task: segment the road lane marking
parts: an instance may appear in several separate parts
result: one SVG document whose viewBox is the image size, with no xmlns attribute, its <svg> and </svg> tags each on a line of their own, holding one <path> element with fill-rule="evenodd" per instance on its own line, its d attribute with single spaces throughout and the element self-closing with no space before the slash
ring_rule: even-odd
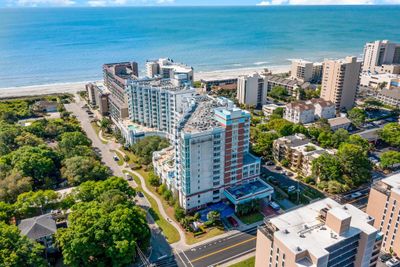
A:
<svg viewBox="0 0 400 267">
<path fill-rule="evenodd" d="M 177 250 L 178 253 L 176 254 L 184 265 L 186 267 L 187 267 L 186 263 L 185 262 L 180 255 L 179 251 Z M 181 252 L 183 253 L 182 249 Z"/>
<path fill-rule="evenodd" d="M 193 265 L 183 250 L 182 251 L 183 255 L 187 260 L 189 264 L 193 267 L 195 267 Z"/>
<path fill-rule="evenodd" d="M 233 256 L 216 263 L 213 264 L 208 267 L 217 266 L 221 265 L 219 264 L 227 263 L 232 260 L 248 254 L 250 254 L 250 253 L 255 251 L 256 249 L 257 248 L 253 248 L 249 250 L 248 250 Z"/>
<path fill-rule="evenodd" d="M 252 241 L 256 239 L 256 237 L 251 237 L 253 238 L 248 239 L 233 245 L 227 247 L 214 252 L 212 252 L 208 254 L 204 255 L 193 260 L 190 262 L 195 262 L 200 260 L 211 256 L 219 253 L 230 249 L 241 245 Z"/>
</svg>

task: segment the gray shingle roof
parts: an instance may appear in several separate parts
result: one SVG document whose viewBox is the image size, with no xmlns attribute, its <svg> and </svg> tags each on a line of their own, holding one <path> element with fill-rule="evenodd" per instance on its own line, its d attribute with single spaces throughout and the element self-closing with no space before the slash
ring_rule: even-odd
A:
<svg viewBox="0 0 400 267">
<path fill-rule="evenodd" d="M 18 226 L 21 232 L 21 234 L 25 235 L 29 238 L 34 240 L 54 234 L 57 230 L 56 223 L 51 214 L 45 214 L 43 215 L 22 220 Z"/>
</svg>

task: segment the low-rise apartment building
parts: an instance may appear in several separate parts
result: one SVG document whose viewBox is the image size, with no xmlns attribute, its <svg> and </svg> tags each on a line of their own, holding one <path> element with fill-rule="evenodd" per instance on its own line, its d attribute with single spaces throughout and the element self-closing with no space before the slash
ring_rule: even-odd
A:
<svg viewBox="0 0 400 267">
<path fill-rule="evenodd" d="M 355 267 L 369 267 L 376 266 L 382 240 L 382 236 L 377 229 L 373 227 L 374 218 L 350 204 L 342 205 L 329 198 L 327 198 L 288 212 L 268 220 L 265 225 L 260 227 L 257 232 L 256 257 L 255 267 L 272 267 L 279 266 L 286 267 L 303 266 L 328 267 L 332 266 Z"/>
<path fill-rule="evenodd" d="M 383 73 L 385 74 L 380 74 L 362 73 L 360 76 L 360 86 L 371 87 L 369 88 L 380 89 L 384 89 L 399 88 L 400 86 L 400 75 L 395 74 Z"/>
<path fill-rule="evenodd" d="M 285 78 L 279 77 L 281 76 L 268 74 L 264 77 L 267 89 L 267 92 L 270 92 L 274 87 L 279 86 L 280 86 L 286 89 L 289 95 L 297 99 L 298 99 L 300 95 L 299 92 L 300 89 L 307 89 L 311 88 L 311 83 L 307 82 L 302 82 L 302 81 Z"/>
<path fill-rule="evenodd" d="M 376 99 L 380 101 L 384 104 L 395 107 L 400 107 L 400 86 L 399 88 L 389 89 L 384 89 L 377 93 L 376 98 Z"/>
<path fill-rule="evenodd" d="M 285 108 L 284 116 L 283 118 L 294 123 L 300 123 L 305 124 L 313 122 L 317 119 L 322 118 L 328 119 L 336 117 L 336 108 L 334 103 L 318 98 L 319 99 L 314 99 L 303 101 L 292 102 L 286 105 Z"/>
<path fill-rule="evenodd" d="M 306 177 L 312 175 L 312 162 L 322 154 L 327 153 L 333 154 L 335 152 L 332 150 L 324 149 L 314 144 L 302 134 L 295 134 L 297 135 L 288 136 L 279 138 L 273 142 L 273 156 L 275 160 L 281 162 L 284 160 L 288 160 L 288 167 Z"/>
<path fill-rule="evenodd" d="M 398 231 L 400 220 L 400 174 L 395 174 L 391 176 L 376 182 L 372 186 L 370 192 L 366 211 L 371 217 L 375 218 L 374 224 L 375 228 L 379 229 L 383 234 L 383 238 L 382 249 L 387 252 L 393 251 L 396 255 L 400 255 L 400 236 Z"/>
<path fill-rule="evenodd" d="M 171 79 L 175 86 L 180 86 L 185 84 L 192 85 L 194 80 L 193 68 L 187 65 L 180 63 L 175 63 L 172 59 L 166 58 L 161 58 L 157 60 L 148 60 L 146 63 L 146 73 L 149 78 L 157 78 L 155 77 L 166 79 Z"/>
<path fill-rule="evenodd" d="M 332 131 L 336 131 L 340 129 L 343 129 L 348 130 L 351 124 L 352 124 L 351 120 L 346 117 L 338 117 L 329 119 L 328 118 L 328 122 L 330 126 Z"/>
<path fill-rule="evenodd" d="M 269 119 L 276 109 L 280 108 L 284 109 L 286 107 L 283 105 L 277 104 L 271 103 L 273 104 L 267 104 L 262 106 L 262 110 L 264 115 L 266 118 L 267 119 Z"/>
<path fill-rule="evenodd" d="M 121 63 L 116 63 L 104 64 L 103 67 L 104 84 L 107 88 L 110 93 L 108 100 L 109 102 L 109 113 L 114 122 L 119 120 L 128 118 L 129 114 L 128 111 L 127 94 L 126 96 L 125 91 L 128 81 L 137 79 L 138 75 L 138 64 L 135 62 L 123 62 Z"/>
</svg>

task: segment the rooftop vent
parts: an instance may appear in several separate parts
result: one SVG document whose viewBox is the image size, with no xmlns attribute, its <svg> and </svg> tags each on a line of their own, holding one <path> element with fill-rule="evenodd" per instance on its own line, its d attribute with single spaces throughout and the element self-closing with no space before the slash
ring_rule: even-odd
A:
<svg viewBox="0 0 400 267">
<path fill-rule="evenodd" d="M 286 228 L 285 230 L 283 230 L 284 235 L 285 234 L 289 234 L 289 232 Z"/>
<path fill-rule="evenodd" d="M 297 249 L 295 250 L 299 252 L 303 250 L 301 248 L 297 246 L 296 248 Z"/>
</svg>

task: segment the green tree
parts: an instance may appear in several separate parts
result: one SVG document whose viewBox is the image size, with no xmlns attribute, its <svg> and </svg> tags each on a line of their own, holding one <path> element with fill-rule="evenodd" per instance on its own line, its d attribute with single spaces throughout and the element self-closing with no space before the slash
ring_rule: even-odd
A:
<svg viewBox="0 0 400 267">
<path fill-rule="evenodd" d="M 81 184 L 74 190 L 74 196 L 77 201 L 89 202 L 90 201 L 96 200 L 105 192 L 111 190 L 117 190 L 124 195 L 126 199 L 130 199 L 134 197 L 136 193 L 134 189 L 129 185 L 127 181 L 120 177 L 113 176 L 103 181 L 88 181 Z"/>
<path fill-rule="evenodd" d="M 396 164 L 400 164 L 400 152 L 396 151 L 389 150 L 381 154 L 380 158 L 381 162 L 380 163 L 383 168 L 388 168 L 392 167 Z"/>
<path fill-rule="evenodd" d="M 150 231 L 146 221 L 145 214 L 141 209 L 130 204 L 119 204 L 113 207 L 105 209 L 105 205 L 96 201 L 76 203 L 72 208 L 72 212 L 69 216 L 69 224 L 68 228 L 61 229 L 57 232 L 56 237 L 57 242 L 63 252 L 64 263 L 69 266 L 126 266 L 133 262 L 136 255 L 136 246 L 146 249 L 149 243 L 150 235 Z"/>
<path fill-rule="evenodd" d="M 390 145 L 400 147 L 400 124 L 396 123 L 388 123 L 390 124 L 386 124 L 379 133 L 381 138 Z"/>
<path fill-rule="evenodd" d="M 268 94 L 269 97 L 279 100 L 283 100 L 287 98 L 288 96 L 288 92 L 284 87 L 280 86 L 276 86 L 271 89 L 271 90 Z"/>
<path fill-rule="evenodd" d="M 332 144 L 334 148 L 338 148 L 340 145 L 341 144 L 348 141 L 349 137 L 349 134 L 347 130 L 343 129 L 339 129 L 333 133 L 332 138 Z"/>
<path fill-rule="evenodd" d="M 273 141 L 279 138 L 278 134 L 271 132 L 265 132 L 267 133 L 261 132 L 258 136 L 255 141 L 253 141 L 252 147 L 252 151 L 259 156 L 261 156 L 265 158 L 271 158 L 272 154 L 272 151 Z"/>
<path fill-rule="evenodd" d="M 104 132 L 109 133 L 111 132 L 111 128 L 112 124 L 111 120 L 109 118 L 103 117 L 100 121 L 100 127 Z"/>
<path fill-rule="evenodd" d="M 208 212 L 207 216 L 207 220 L 214 223 L 215 222 L 220 220 L 220 213 L 217 211 L 211 211 L 209 212 Z"/>
<path fill-rule="evenodd" d="M 24 177 L 31 177 L 33 181 L 35 186 L 39 186 L 50 182 L 50 177 L 57 176 L 57 167 L 59 163 L 59 158 L 57 154 L 46 146 L 40 146 L 36 147 L 28 146 L 24 146 L 20 148 L 3 157 L 4 162 L 16 171 L 17 171 Z"/>
<path fill-rule="evenodd" d="M 21 235 L 19 230 L 16 226 L 10 225 L 5 224 L 4 222 L 0 222 L 0 266 L 17 267 L 21 266 L 32 267 L 43 267 L 48 266 L 45 260 L 41 256 L 44 248 L 39 244 L 31 240 L 25 236 Z"/>
<path fill-rule="evenodd" d="M 354 108 L 348 111 L 348 117 L 352 122 L 352 123 L 358 127 L 362 126 L 363 123 L 364 125 L 366 118 L 366 114 L 364 110 L 359 108 Z"/>
<path fill-rule="evenodd" d="M 325 148 L 333 147 L 333 137 L 332 139 L 333 134 L 331 132 L 327 132 L 323 131 L 324 132 L 320 132 L 320 133 L 317 140 L 320 145 Z"/>
<path fill-rule="evenodd" d="M 355 135 L 351 135 L 347 141 L 347 143 L 353 144 L 362 147 L 364 151 L 369 151 L 371 149 L 371 145 L 368 141 L 367 139 L 361 137 L 361 136 L 354 134 Z"/>
<path fill-rule="evenodd" d="M 43 145 L 44 143 L 44 141 L 40 138 L 33 134 L 28 132 L 23 132 L 23 133 L 15 138 L 15 141 L 17 145 L 21 147 L 24 146 L 30 146 L 34 147 L 36 146 Z"/>
<path fill-rule="evenodd" d="M 4 179 L 0 179 L 0 201 L 4 201 L 10 203 L 15 202 L 19 194 L 33 190 L 32 189 L 32 180 L 30 177 L 26 177 L 22 176 L 19 172 L 12 172 L 11 174 L 7 175 Z"/>
<path fill-rule="evenodd" d="M 15 210 L 14 205 L 0 201 L 0 221 L 7 223 L 10 222 L 11 218 L 15 215 Z"/>
<path fill-rule="evenodd" d="M 152 159 L 152 155 L 154 151 L 159 151 L 169 146 L 170 145 L 167 139 L 157 136 L 149 136 L 140 140 L 136 143 L 131 146 L 131 149 L 135 155 L 136 155 L 140 158 L 139 160 L 141 164 L 147 165 L 151 163 Z"/>
<path fill-rule="evenodd" d="M 91 141 L 86 137 L 86 135 L 81 132 L 66 132 L 61 135 L 61 139 L 59 143 L 59 147 L 63 152 L 68 151 L 78 146 L 89 146 L 91 145 Z"/>
<path fill-rule="evenodd" d="M 154 172 L 150 172 L 149 175 L 149 179 L 148 177 L 150 185 L 155 186 L 153 187 L 157 187 L 160 186 L 161 182 L 160 183 L 160 179 Z"/>
<path fill-rule="evenodd" d="M 319 157 L 312 161 L 312 169 L 313 175 L 317 177 L 322 181 L 337 180 L 341 180 L 343 175 L 341 163 L 337 157 L 333 155 L 326 153 L 324 153 Z"/>
<path fill-rule="evenodd" d="M 353 181 L 356 186 L 366 182 L 370 180 L 371 176 L 370 172 L 372 168 L 371 162 L 369 160 L 367 156 L 367 152 L 360 146 L 352 144 L 344 143 L 339 147 L 337 155 L 341 163 L 344 173 Z"/>
<path fill-rule="evenodd" d="M 17 202 L 14 204 L 17 208 L 19 214 L 23 217 L 27 217 L 32 215 L 45 214 L 48 210 L 53 209 L 57 206 L 60 195 L 56 192 L 52 190 L 39 190 L 35 192 L 32 191 L 20 194 L 17 198 Z"/>
<path fill-rule="evenodd" d="M 83 182 L 91 180 L 95 180 L 96 181 L 101 180 L 105 180 L 111 173 L 108 167 L 102 164 L 98 161 L 92 158 L 79 156 L 75 156 L 70 158 L 69 158 L 64 161 L 64 166 L 61 170 L 62 176 L 66 178 L 71 185 L 77 185 Z"/>
<path fill-rule="evenodd" d="M 21 133 L 21 128 L 17 126 L 0 121 L 0 156 L 5 155 L 17 149 L 19 147 L 18 146 L 15 140 Z"/>
</svg>

